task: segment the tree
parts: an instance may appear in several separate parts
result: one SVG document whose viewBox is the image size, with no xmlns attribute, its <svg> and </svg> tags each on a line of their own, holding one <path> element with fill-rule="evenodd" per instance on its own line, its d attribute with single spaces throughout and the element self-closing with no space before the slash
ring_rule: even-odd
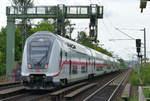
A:
<svg viewBox="0 0 150 101">
<path fill-rule="evenodd" d="M 6 28 L 2 28 L 0 34 L 0 76 L 5 75 L 6 71 Z"/>
<path fill-rule="evenodd" d="M 126 68 L 126 66 L 124 60 L 120 58 L 120 59 L 117 60 L 120 62 L 120 68 Z"/>
<path fill-rule="evenodd" d="M 66 34 L 64 36 L 67 38 L 72 40 L 72 35 L 71 35 L 74 29 L 74 27 L 72 27 L 76 24 L 71 24 L 71 21 L 67 19 L 66 19 L 64 23 L 65 29 L 64 33 Z"/>
<path fill-rule="evenodd" d="M 33 28 L 30 29 L 30 34 L 28 35 L 30 35 L 38 31 L 49 31 L 53 33 L 54 33 L 55 30 L 54 29 L 53 23 L 49 22 L 40 22 L 42 23 L 38 23 L 38 25 L 37 25 Z"/>
<path fill-rule="evenodd" d="M 79 43 L 85 46 L 92 48 L 93 46 L 92 42 L 88 36 L 87 37 L 86 32 L 82 31 L 80 32 L 78 32 L 77 41 Z"/>
<path fill-rule="evenodd" d="M 29 7 L 33 6 L 33 0 L 12 0 L 12 2 L 13 4 L 11 5 L 16 6 L 29 6 Z"/>
<path fill-rule="evenodd" d="M 33 7 L 33 1 L 35 0 L 12 0 L 12 5 L 14 6 L 18 6 L 19 7 L 19 11 L 24 14 L 27 10 L 27 8 L 32 7 Z M 25 18 L 27 19 L 23 19 L 18 23 L 22 26 L 19 27 L 23 30 L 21 31 L 22 33 L 22 42 L 23 40 L 22 49 L 24 46 L 25 41 L 28 36 L 28 32 L 26 31 L 30 28 L 28 27 L 31 27 L 31 25 L 27 25 L 27 21 L 28 22 L 30 23 L 30 19 L 29 19 Z"/>
<path fill-rule="evenodd" d="M 96 41 L 95 45 L 90 38 L 86 35 L 86 32 L 82 31 L 80 32 L 78 32 L 77 42 L 85 46 L 89 47 L 98 51 L 112 57 L 112 54 L 105 49 L 104 49 L 99 46 L 98 47 L 99 40 L 96 40 Z"/>
</svg>

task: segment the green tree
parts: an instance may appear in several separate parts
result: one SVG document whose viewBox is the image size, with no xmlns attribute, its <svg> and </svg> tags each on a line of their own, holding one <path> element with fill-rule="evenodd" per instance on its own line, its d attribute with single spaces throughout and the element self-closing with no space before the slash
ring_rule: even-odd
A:
<svg viewBox="0 0 150 101">
<path fill-rule="evenodd" d="M 16 6 L 33 6 L 33 0 L 12 0 L 12 1 L 13 4 L 11 5 Z"/>
<path fill-rule="evenodd" d="M 6 69 L 6 28 L 2 28 L 0 34 L 0 76 L 3 75 L 5 75 Z"/>
<path fill-rule="evenodd" d="M 98 51 L 112 57 L 112 54 L 105 49 L 104 49 L 99 46 L 98 47 L 99 40 L 96 40 L 96 43 L 93 43 L 90 38 L 86 35 L 86 32 L 82 31 L 80 32 L 78 32 L 77 42 L 85 46 L 89 47 Z"/>
<path fill-rule="evenodd" d="M 67 38 L 72 40 L 72 35 L 71 35 L 74 29 L 74 27 L 72 27 L 76 24 L 71 24 L 71 21 L 67 19 L 66 19 L 64 23 L 65 29 L 64 33 L 66 34 L 64 36 Z"/>
<path fill-rule="evenodd" d="M 80 31 L 82 32 L 78 32 L 77 41 L 79 43 L 85 46 L 92 48 L 93 46 L 91 39 L 88 37 L 84 31 Z"/>
<path fill-rule="evenodd" d="M 53 33 L 54 33 L 54 28 L 53 23 L 49 22 L 44 22 L 40 23 L 37 23 L 39 24 L 35 26 L 35 27 L 30 29 L 30 34 L 28 35 L 30 35 L 38 31 L 49 31 Z"/>
<path fill-rule="evenodd" d="M 126 65 L 123 59 L 120 58 L 120 59 L 117 60 L 120 62 L 120 68 L 126 68 Z"/>
<path fill-rule="evenodd" d="M 15 35 L 15 61 L 19 61 L 21 64 L 22 56 L 22 50 L 23 52 L 22 47 L 22 37 L 21 30 L 18 28 L 16 28 Z"/>
<path fill-rule="evenodd" d="M 6 28 L 2 28 L 0 34 L 0 65 L 1 63 L 0 68 L 0 76 L 3 75 L 5 75 L 6 69 L 6 31 L 7 29 Z M 15 32 L 15 61 L 21 61 L 22 55 L 22 43 L 21 39 L 22 37 L 21 32 L 19 28 L 17 28 Z"/>
</svg>

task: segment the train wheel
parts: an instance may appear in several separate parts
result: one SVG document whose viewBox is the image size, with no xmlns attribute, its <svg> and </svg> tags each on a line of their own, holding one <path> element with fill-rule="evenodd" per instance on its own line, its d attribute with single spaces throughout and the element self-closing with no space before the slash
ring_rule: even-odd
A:
<svg viewBox="0 0 150 101">
<path fill-rule="evenodd" d="M 94 78 L 94 74 L 90 74 L 88 77 L 89 81 L 90 80 Z"/>
<path fill-rule="evenodd" d="M 67 85 L 68 83 L 67 79 L 61 79 L 61 86 Z"/>
</svg>

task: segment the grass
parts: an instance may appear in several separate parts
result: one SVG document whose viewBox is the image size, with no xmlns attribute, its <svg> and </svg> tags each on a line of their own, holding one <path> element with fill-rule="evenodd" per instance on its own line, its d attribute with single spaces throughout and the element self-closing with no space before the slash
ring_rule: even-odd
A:
<svg viewBox="0 0 150 101">
<path fill-rule="evenodd" d="M 145 97 L 148 98 L 150 98 L 150 88 L 143 88 L 143 92 Z"/>
<path fill-rule="evenodd" d="M 129 101 L 139 101 L 138 98 L 133 98 L 135 99 L 129 99 Z"/>
<path fill-rule="evenodd" d="M 139 79 L 140 77 L 144 86 L 150 86 L 150 63 L 148 63 L 144 64 L 141 68 L 141 66 L 136 68 L 137 70 L 135 70 L 130 78 L 130 83 L 134 86 L 138 86 L 139 84 Z M 144 87 L 143 91 L 144 95 L 146 98 L 150 98 L 150 87 L 149 89 L 147 88 L 145 89 Z M 129 99 L 129 101 L 138 101 L 138 97 L 134 99 Z M 138 74 L 138 71 L 137 73 L 138 68 L 140 68 L 140 72 Z"/>
<path fill-rule="evenodd" d="M 134 86 L 138 86 L 139 85 L 138 78 L 139 80 L 139 76 L 138 72 L 134 71 L 131 77 L 130 78 L 130 83 Z"/>
<path fill-rule="evenodd" d="M 144 85 L 150 85 L 150 64 L 146 63 L 148 64 L 146 64 L 143 66 L 141 68 L 140 76 Z"/>
<path fill-rule="evenodd" d="M 135 70 L 130 78 L 130 81 L 133 86 L 138 86 L 139 84 L 138 80 L 139 80 L 140 77 L 143 83 L 143 85 L 150 85 L 150 65 L 148 62 L 146 65 L 145 63 L 142 67 L 138 67 L 136 68 L 140 68 L 140 72 L 138 74 L 137 70 Z"/>
</svg>

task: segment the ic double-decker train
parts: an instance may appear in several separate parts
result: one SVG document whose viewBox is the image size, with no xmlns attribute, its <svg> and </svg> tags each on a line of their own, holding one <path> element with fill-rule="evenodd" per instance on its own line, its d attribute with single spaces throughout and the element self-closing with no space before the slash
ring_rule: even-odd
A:
<svg viewBox="0 0 150 101">
<path fill-rule="evenodd" d="M 95 76 L 102 75 L 106 73 L 115 72 L 113 71 L 118 71 L 120 66 L 117 60 L 113 58 L 99 52 L 93 49 L 86 47 L 75 42 L 60 36 L 47 31 L 39 31 L 29 37 L 26 41 L 23 54 L 22 65 L 21 69 L 22 81 L 24 85 L 27 89 L 51 89 L 49 88 L 54 87 L 57 85 L 65 85 L 71 82 L 75 82 L 76 81 L 94 77 Z"/>
</svg>

